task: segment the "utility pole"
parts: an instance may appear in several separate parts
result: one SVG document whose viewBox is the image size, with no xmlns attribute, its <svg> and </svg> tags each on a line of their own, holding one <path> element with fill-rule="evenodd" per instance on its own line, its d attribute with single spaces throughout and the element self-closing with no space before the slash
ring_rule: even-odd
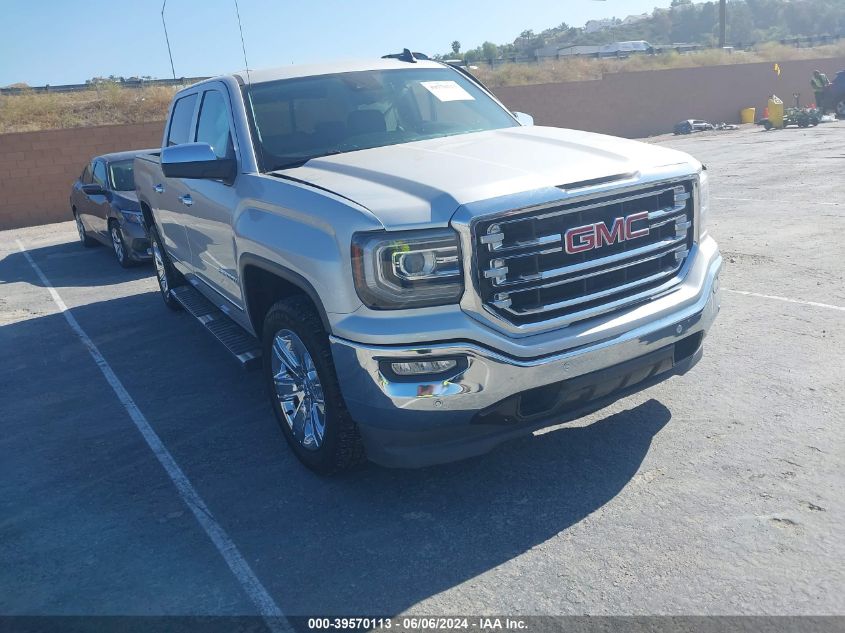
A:
<svg viewBox="0 0 845 633">
<path fill-rule="evenodd" d="M 723 49 L 726 45 L 726 16 L 727 12 L 726 7 L 726 0 L 720 0 L 719 7 L 719 47 Z"/>
</svg>

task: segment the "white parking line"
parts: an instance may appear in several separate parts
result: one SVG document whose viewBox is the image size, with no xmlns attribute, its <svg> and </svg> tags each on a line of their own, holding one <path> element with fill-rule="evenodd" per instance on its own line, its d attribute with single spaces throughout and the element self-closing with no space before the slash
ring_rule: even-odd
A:
<svg viewBox="0 0 845 633">
<path fill-rule="evenodd" d="M 283 613 L 258 579 L 234 543 L 220 524 L 216 521 L 205 503 L 138 407 L 99 350 L 77 321 L 41 269 L 34 261 L 20 240 L 16 239 L 17 246 L 50 294 L 53 300 L 73 330 L 86 348 L 153 453 L 175 486 L 179 494 L 219 552 L 271 631 L 288 633 L 292 630 Z"/>
<path fill-rule="evenodd" d="M 789 298 L 780 296 L 768 295 L 759 293 L 729 289 L 724 288 L 723 291 L 741 295 L 761 298 L 781 301 L 791 303 L 829 309 L 840 311 L 845 311 L 845 307 L 822 303 Z"/>
</svg>

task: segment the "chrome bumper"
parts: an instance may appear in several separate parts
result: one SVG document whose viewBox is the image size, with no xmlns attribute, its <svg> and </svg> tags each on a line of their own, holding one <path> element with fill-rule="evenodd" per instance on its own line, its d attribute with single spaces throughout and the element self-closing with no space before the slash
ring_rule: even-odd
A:
<svg viewBox="0 0 845 633">
<path fill-rule="evenodd" d="M 381 346 L 360 344 L 331 336 L 332 353 L 346 405 L 362 432 L 370 458 L 386 465 L 415 467 L 481 454 L 509 437 L 562 421 L 554 419 L 510 425 L 493 426 L 479 421 L 478 414 L 517 394 L 611 369 L 650 355 L 699 333 L 704 337 L 720 310 L 719 274 L 723 260 L 715 249 L 702 277 L 696 300 L 664 313 L 660 317 L 613 337 L 550 355 L 529 359 L 507 356 L 473 343 L 424 344 L 411 346 Z M 389 377 L 383 367 L 391 362 L 445 357 L 466 359 L 466 363 L 450 374 L 438 376 L 436 380 L 406 380 Z M 695 349 L 695 357 L 669 371 L 659 370 L 659 379 L 683 372 L 698 360 L 700 349 Z M 562 347 L 566 342 L 565 330 L 561 336 Z"/>
</svg>

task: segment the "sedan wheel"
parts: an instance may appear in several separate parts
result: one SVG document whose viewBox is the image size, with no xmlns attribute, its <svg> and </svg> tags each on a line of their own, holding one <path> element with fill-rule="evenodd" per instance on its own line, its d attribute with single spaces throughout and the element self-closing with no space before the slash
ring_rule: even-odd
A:
<svg viewBox="0 0 845 633">
<path fill-rule="evenodd" d="M 293 436 L 300 446 L 308 450 L 317 450 L 322 445 L 326 427 L 326 409 L 323 388 L 312 357 L 297 334 L 284 328 L 276 333 L 272 347 L 271 368 L 277 398 L 286 422 Z"/>
<path fill-rule="evenodd" d="M 112 223 L 110 229 L 110 233 L 115 254 L 119 264 L 125 268 L 131 265 L 119 225 L 116 223 Z"/>
<path fill-rule="evenodd" d="M 836 106 L 836 112 L 839 118 L 841 118 L 845 119 L 845 99 L 839 101 Z"/>
</svg>

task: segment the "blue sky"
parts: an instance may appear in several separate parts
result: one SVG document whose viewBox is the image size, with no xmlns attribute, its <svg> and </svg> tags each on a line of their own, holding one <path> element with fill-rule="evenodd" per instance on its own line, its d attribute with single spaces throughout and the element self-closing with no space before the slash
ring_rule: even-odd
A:
<svg viewBox="0 0 845 633">
<path fill-rule="evenodd" d="M 378 56 L 407 47 L 424 52 L 445 52 L 455 38 L 468 50 L 488 39 L 497 43 L 512 41 L 524 28 L 539 31 L 563 22 L 580 27 L 589 19 L 627 15 L 651 10 L 655 6 L 668 6 L 671 0 L 483 0 L 465 1 L 372 0 L 239 0 L 250 68 L 259 68 L 340 58 Z M 172 76 L 160 18 L 161 0 L 2 0 L 3 18 L 0 27 L 0 86 L 22 81 L 31 85 L 79 83 L 92 76 Z M 166 16 L 177 77 L 215 75 L 244 67 L 233 0 L 167 0 Z"/>
</svg>

